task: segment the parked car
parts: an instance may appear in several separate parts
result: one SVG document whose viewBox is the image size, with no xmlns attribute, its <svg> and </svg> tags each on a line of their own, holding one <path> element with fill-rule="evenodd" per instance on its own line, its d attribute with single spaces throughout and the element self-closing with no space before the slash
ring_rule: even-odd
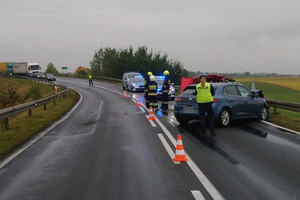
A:
<svg viewBox="0 0 300 200">
<path fill-rule="evenodd" d="M 157 96 L 158 98 L 162 98 L 163 93 L 162 92 L 162 87 L 164 82 L 165 76 L 155 76 L 155 80 L 158 86 L 157 92 Z M 174 100 L 175 98 L 175 88 L 173 87 L 173 83 L 171 83 L 168 95 L 169 97 L 169 99 Z"/>
<path fill-rule="evenodd" d="M 214 116 L 217 124 L 224 127 L 228 126 L 231 121 L 237 119 L 254 118 L 264 120 L 268 120 L 270 113 L 269 108 L 263 95 L 261 90 L 252 91 L 248 89 L 241 84 L 232 82 L 233 83 L 212 83 L 213 88 L 214 86 L 215 93 L 213 102 Z M 194 85 L 187 86 L 185 90 L 177 97 L 174 109 L 174 113 L 176 118 L 179 123 L 183 124 L 187 124 L 190 120 L 195 119 L 200 119 L 198 105 L 196 101 L 196 97 L 195 92 L 196 84 L 192 84 Z"/>
<path fill-rule="evenodd" d="M 34 77 L 38 79 L 44 79 L 45 77 L 45 76 L 42 72 L 38 72 L 34 74 Z"/>
<path fill-rule="evenodd" d="M 132 91 L 144 91 L 144 83 L 145 81 L 143 77 L 140 73 L 136 72 L 127 72 L 123 74 L 122 84 L 122 88 L 125 90 Z"/>
<path fill-rule="evenodd" d="M 52 74 L 46 74 L 45 76 L 45 80 L 46 79 L 49 81 L 56 81 L 56 77 Z"/>
</svg>

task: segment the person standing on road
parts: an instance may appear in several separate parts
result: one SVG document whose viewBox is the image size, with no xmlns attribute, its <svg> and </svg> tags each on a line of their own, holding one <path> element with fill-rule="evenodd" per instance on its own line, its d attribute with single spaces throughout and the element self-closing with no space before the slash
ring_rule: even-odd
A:
<svg viewBox="0 0 300 200">
<path fill-rule="evenodd" d="M 162 104 L 161 109 L 166 110 L 168 109 L 168 105 L 169 95 L 168 97 L 171 82 L 169 78 L 169 72 L 170 71 L 166 70 L 163 72 L 165 79 L 164 77 L 164 82 L 162 88 Z"/>
<path fill-rule="evenodd" d="M 89 85 L 92 86 L 93 86 L 92 76 L 91 72 L 88 76 L 89 80 Z"/>
<path fill-rule="evenodd" d="M 148 94 L 148 88 L 150 80 L 150 76 L 152 76 L 152 72 L 148 72 L 145 77 L 144 80 L 145 78 L 144 86 L 145 84 L 144 89 L 144 97 L 146 101 L 146 107 L 149 108 L 150 106 L 150 104 Z"/>
<path fill-rule="evenodd" d="M 156 82 L 155 81 L 155 76 L 151 75 L 150 77 L 150 81 L 148 87 L 148 96 L 150 104 L 150 108 L 152 105 L 152 108 L 156 110 L 158 109 L 157 98 L 157 89 L 158 87 Z"/>
<path fill-rule="evenodd" d="M 214 125 L 214 111 L 212 107 L 213 99 L 213 97 L 215 93 L 214 89 L 210 83 L 206 82 L 206 74 L 202 74 L 198 77 L 200 77 L 200 82 L 196 87 L 196 92 L 195 90 L 197 102 L 199 107 L 199 114 L 200 112 L 201 125 L 202 135 L 205 139 L 206 135 L 206 120 L 205 113 L 207 113 L 209 122 L 209 125 L 211 136 L 215 136 Z"/>
</svg>

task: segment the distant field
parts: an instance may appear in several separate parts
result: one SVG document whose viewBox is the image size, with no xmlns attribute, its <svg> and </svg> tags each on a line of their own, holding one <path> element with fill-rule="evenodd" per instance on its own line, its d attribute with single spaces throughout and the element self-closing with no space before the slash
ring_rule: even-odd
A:
<svg viewBox="0 0 300 200">
<path fill-rule="evenodd" d="M 239 82 L 250 82 L 254 80 L 254 81 L 263 83 L 267 83 L 280 86 L 286 88 L 296 91 L 300 92 L 300 76 L 281 76 L 277 77 L 245 77 L 247 78 L 241 77 L 235 77 L 233 78 Z"/>
</svg>

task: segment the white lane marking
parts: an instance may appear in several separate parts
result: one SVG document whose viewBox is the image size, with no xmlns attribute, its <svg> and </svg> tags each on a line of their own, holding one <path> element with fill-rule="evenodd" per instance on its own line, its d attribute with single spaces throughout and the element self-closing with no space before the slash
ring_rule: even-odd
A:
<svg viewBox="0 0 300 200">
<path fill-rule="evenodd" d="M 204 196 L 202 194 L 199 190 L 192 190 L 191 192 L 196 200 L 205 200 Z"/>
<path fill-rule="evenodd" d="M 261 120 L 261 122 L 265 123 L 272 126 L 282 129 L 286 131 L 291 132 L 295 134 L 300 135 L 300 133 L 296 131 L 283 127 L 269 122 Z"/>
<path fill-rule="evenodd" d="M 133 97 L 132 100 L 134 103 L 138 103 L 137 102 Z"/>
<path fill-rule="evenodd" d="M 152 126 L 153 127 L 157 127 L 153 120 L 148 120 L 149 116 L 150 115 L 145 115 L 147 119 L 150 123 Z"/>
<path fill-rule="evenodd" d="M 139 108 L 144 112 L 146 111 L 140 106 Z"/>
<path fill-rule="evenodd" d="M 166 127 L 162 124 L 158 118 L 156 118 L 156 121 L 164 132 L 168 137 L 174 146 L 176 147 L 177 141 L 173 137 Z"/>
<path fill-rule="evenodd" d="M 19 149 L 10 156 L 4 160 L 0 163 L 0 169 L 2 168 L 11 161 L 15 158 L 32 145 L 36 142 L 42 137 L 48 133 L 49 131 L 68 118 L 74 110 L 78 107 L 81 102 L 83 98 L 81 93 L 75 89 L 73 88 L 71 88 L 77 91 L 80 95 L 80 99 L 78 103 L 61 119 L 53 124 L 53 125 L 49 127 L 45 130 L 43 131 L 34 138 L 27 143 L 26 145 Z"/>
<path fill-rule="evenodd" d="M 198 167 L 186 153 L 186 156 L 188 159 L 187 163 L 190 167 L 196 176 L 208 192 L 211 195 L 214 200 L 224 200 L 224 198 L 213 185 L 207 178 L 203 173 Z"/>
<path fill-rule="evenodd" d="M 187 163 L 190 167 L 198 179 L 208 192 L 212 197 L 215 200 L 223 200 L 224 198 L 212 184 L 208 179 L 198 167 L 188 155 L 185 151 L 185 154 L 188 159 Z M 176 146 L 176 141 L 171 134 L 167 129 L 160 121 L 157 117 L 156 121 L 168 137 L 174 146 Z"/>
<path fill-rule="evenodd" d="M 169 155 L 174 164 L 181 164 L 180 162 L 176 161 L 175 161 L 172 159 L 176 156 L 175 155 L 173 151 L 162 134 L 158 134 L 158 136 L 160 139 L 162 143 Z"/>
</svg>

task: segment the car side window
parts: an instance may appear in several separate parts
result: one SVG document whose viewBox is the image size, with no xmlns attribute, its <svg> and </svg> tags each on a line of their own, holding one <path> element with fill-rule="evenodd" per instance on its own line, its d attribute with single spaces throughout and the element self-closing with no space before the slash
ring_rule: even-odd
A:
<svg viewBox="0 0 300 200">
<path fill-rule="evenodd" d="M 227 86 L 223 88 L 223 94 L 225 94 L 235 96 L 240 96 L 240 95 L 235 86 Z"/>
<path fill-rule="evenodd" d="M 241 94 L 241 96 L 246 97 L 250 97 L 251 95 L 251 91 L 246 88 L 242 87 L 243 86 L 238 86 L 238 88 Z"/>
<path fill-rule="evenodd" d="M 187 95 L 194 95 L 195 89 L 196 88 L 188 88 L 182 92 L 182 94 Z"/>
</svg>

